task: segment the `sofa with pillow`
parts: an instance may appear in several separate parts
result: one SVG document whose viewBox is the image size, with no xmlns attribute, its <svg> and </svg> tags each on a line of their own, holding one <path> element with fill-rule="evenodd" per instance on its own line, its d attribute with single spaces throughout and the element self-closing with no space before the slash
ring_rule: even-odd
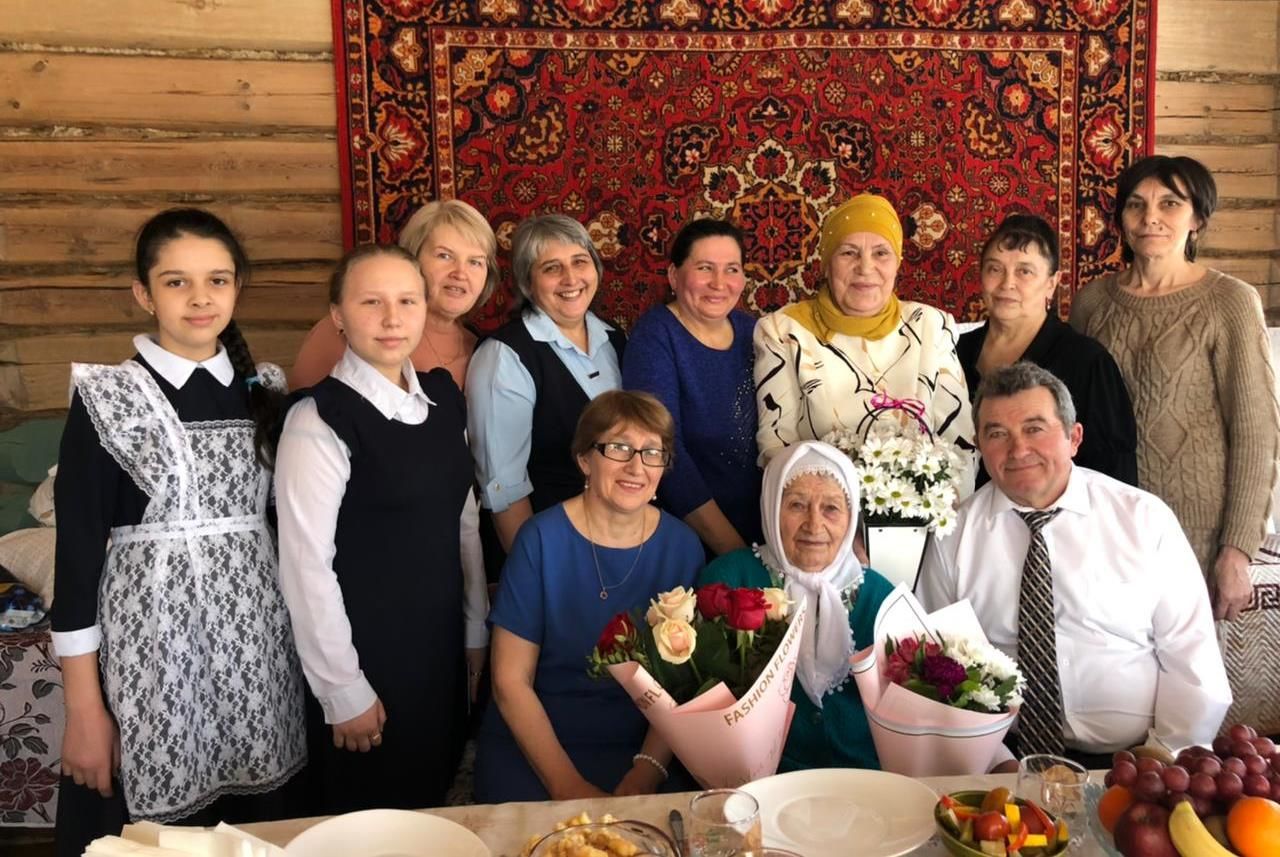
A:
<svg viewBox="0 0 1280 857">
<path fill-rule="evenodd" d="M 0 826 L 50 827 L 56 817 L 57 789 L 64 719 L 61 677 L 46 621 L 25 630 L 0 632 L 0 687 L 4 696 L 0 708 Z M 12 578 L 40 596 L 47 609 L 53 602 L 54 536 L 52 473 L 63 423 L 60 419 L 33 420 L 0 434 L 0 583 Z"/>
</svg>

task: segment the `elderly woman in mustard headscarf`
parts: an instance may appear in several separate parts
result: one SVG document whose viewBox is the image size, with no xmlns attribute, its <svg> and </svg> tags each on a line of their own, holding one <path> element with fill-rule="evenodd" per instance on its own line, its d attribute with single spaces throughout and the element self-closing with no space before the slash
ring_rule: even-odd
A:
<svg viewBox="0 0 1280 857">
<path fill-rule="evenodd" d="M 764 470 L 760 509 L 766 544 L 754 549 L 744 548 L 722 555 L 700 572 L 698 586 L 720 583 L 733 587 L 781 587 L 796 609 L 807 612 L 791 697 L 796 707 L 778 770 L 785 771 L 823 767 L 880 768 L 856 682 L 850 680 L 849 655 L 874 641 L 874 620 L 884 599 L 892 592 L 892 584 L 872 569 L 864 569 L 852 552 L 858 513 L 858 476 L 850 459 L 829 444 L 802 440 L 774 457 Z"/>
<path fill-rule="evenodd" d="M 907 411 L 914 411 L 933 434 L 971 451 L 973 427 L 965 378 L 956 353 L 957 336 L 952 316 L 936 308 L 897 298 L 895 290 L 903 249 L 903 227 L 891 204 L 881 196 L 860 193 L 829 214 L 823 224 L 819 248 L 825 282 L 816 298 L 791 304 L 760 320 L 754 332 L 755 376 L 759 420 L 757 438 L 762 466 L 780 450 L 805 439 L 820 439 L 837 428 L 864 434 L 877 417 L 916 422 Z"/>
</svg>

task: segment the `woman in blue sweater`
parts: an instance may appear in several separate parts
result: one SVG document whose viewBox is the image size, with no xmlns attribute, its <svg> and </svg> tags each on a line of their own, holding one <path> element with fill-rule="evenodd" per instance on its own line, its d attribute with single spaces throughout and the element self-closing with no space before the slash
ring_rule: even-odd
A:
<svg viewBox="0 0 1280 857">
<path fill-rule="evenodd" d="M 723 554 L 761 539 L 758 503 L 761 482 L 755 438 L 757 414 L 754 396 L 752 335 L 756 319 L 737 307 L 745 285 L 742 233 L 724 220 L 698 219 L 687 223 L 673 241 L 668 276 L 675 300 L 653 308 L 638 320 L 629 340 L 622 380 L 624 388 L 648 391 L 659 398 L 676 420 L 675 467 L 658 489 L 660 502 L 668 511 L 686 521 L 712 553 Z"/>
</svg>

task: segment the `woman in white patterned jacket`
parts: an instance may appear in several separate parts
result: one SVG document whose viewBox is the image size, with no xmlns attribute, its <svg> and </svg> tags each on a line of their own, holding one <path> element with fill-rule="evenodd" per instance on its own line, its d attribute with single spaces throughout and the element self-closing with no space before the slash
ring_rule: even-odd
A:
<svg viewBox="0 0 1280 857">
<path fill-rule="evenodd" d="M 793 303 L 762 319 L 754 330 L 755 378 L 759 419 L 757 438 L 762 466 L 778 451 L 802 440 L 817 440 L 837 428 L 864 433 L 877 418 L 922 423 L 933 434 L 972 451 L 973 427 L 965 378 L 954 349 L 957 337 L 952 316 L 935 308 L 895 297 L 895 284 L 902 255 L 903 227 L 891 204 L 881 196 L 860 193 L 829 214 L 823 224 L 819 247 L 825 282 L 816 298 Z"/>
</svg>

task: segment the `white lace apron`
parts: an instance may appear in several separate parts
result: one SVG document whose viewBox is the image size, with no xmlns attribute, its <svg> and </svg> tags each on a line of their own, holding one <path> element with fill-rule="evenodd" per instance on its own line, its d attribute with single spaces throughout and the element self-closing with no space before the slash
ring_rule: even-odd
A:
<svg viewBox="0 0 1280 857">
<path fill-rule="evenodd" d="M 255 460 L 252 421 L 245 419 L 183 424 L 148 370 L 130 360 L 118 366 L 74 365 L 71 374 L 103 446 L 151 500 L 139 525 L 114 528 L 100 584 L 98 618 L 102 636 L 99 658 L 107 700 L 121 731 L 121 781 L 131 817 L 166 823 L 194 813 L 223 795 L 260 793 L 276 789 L 305 763 L 305 733 L 301 676 L 292 640 L 287 610 L 277 585 L 277 550 L 264 516 L 271 477 Z"/>
</svg>

